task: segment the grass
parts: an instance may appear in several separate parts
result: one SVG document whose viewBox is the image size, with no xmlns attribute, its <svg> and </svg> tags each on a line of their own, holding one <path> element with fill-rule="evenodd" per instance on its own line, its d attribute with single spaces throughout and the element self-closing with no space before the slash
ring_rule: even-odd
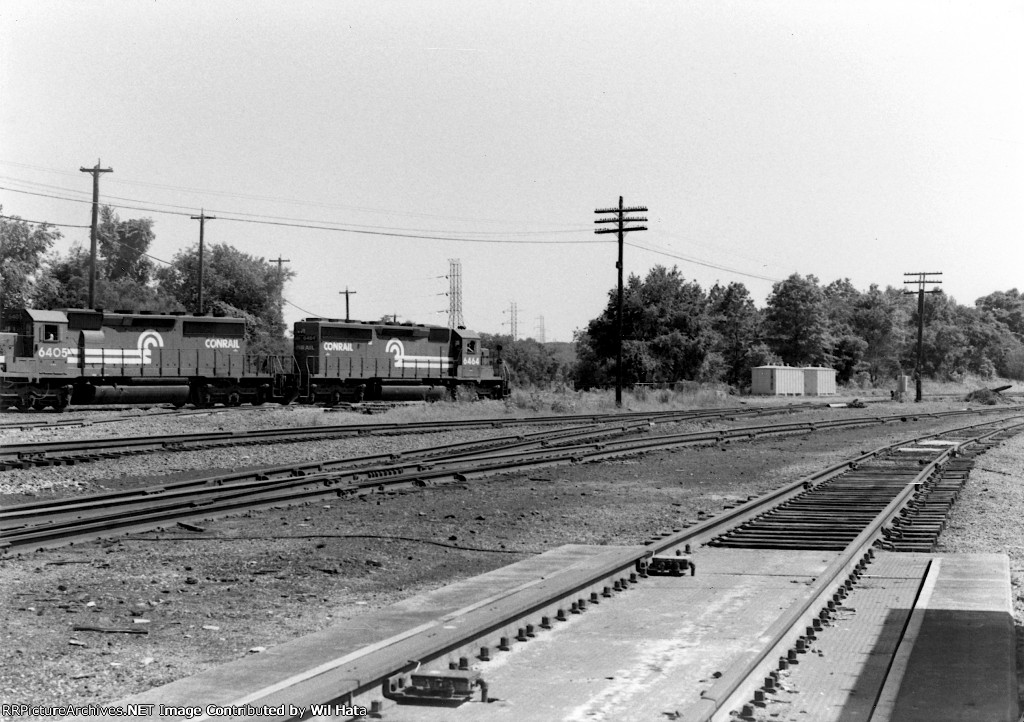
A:
<svg viewBox="0 0 1024 722">
<path fill-rule="evenodd" d="M 294 416 L 288 421 L 291 426 L 307 426 L 435 421 L 454 421 L 464 419 L 559 415 L 610 414 L 617 410 L 614 390 L 575 391 L 566 387 L 552 389 L 514 388 L 509 397 L 502 401 L 489 400 L 473 401 L 463 398 L 450 401 L 397 407 L 380 414 L 327 413 L 320 407 L 287 407 Z M 889 388 L 896 388 L 893 381 L 877 388 L 839 387 L 836 397 L 805 397 L 741 396 L 730 394 L 726 385 L 688 383 L 679 385 L 676 389 L 659 389 L 640 387 L 624 390 L 622 411 L 652 411 L 680 409 L 738 407 L 749 404 L 772 406 L 817 400 L 824 402 L 889 397 Z M 1024 384 L 1004 379 L 984 379 L 969 377 L 960 382 L 941 382 L 925 379 L 924 392 L 928 396 L 941 394 L 965 399 L 971 391 L 1011 384 L 1014 391 L 1024 390 Z M 905 400 L 913 402 L 914 390 L 912 386 Z"/>
</svg>

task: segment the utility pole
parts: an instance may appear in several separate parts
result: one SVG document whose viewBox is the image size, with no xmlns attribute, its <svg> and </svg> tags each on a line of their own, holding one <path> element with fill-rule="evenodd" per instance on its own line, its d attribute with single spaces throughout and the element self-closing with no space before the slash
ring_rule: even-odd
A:
<svg viewBox="0 0 1024 722">
<path fill-rule="evenodd" d="M 216 217 L 206 216 L 203 208 L 199 216 L 190 216 L 191 219 L 200 221 L 199 251 L 198 254 L 198 288 L 197 315 L 201 315 L 204 313 L 203 292 L 204 251 L 204 230 L 206 221 L 216 219 Z"/>
<path fill-rule="evenodd" d="M 345 321 L 348 322 L 350 321 L 349 312 L 349 298 L 350 294 L 356 294 L 356 291 L 350 291 L 346 285 L 346 289 L 344 291 L 340 291 L 339 294 L 345 294 L 345 302 L 346 308 Z"/>
<path fill-rule="evenodd" d="M 449 273 L 450 286 L 449 297 L 448 326 L 453 329 L 464 327 L 465 323 L 463 318 L 462 301 L 462 280 L 461 259 L 449 259 L 450 268 Z"/>
<path fill-rule="evenodd" d="M 543 344 L 546 342 L 545 335 L 545 320 L 543 315 L 539 315 L 537 321 L 538 319 L 538 339 L 539 343 Z"/>
<path fill-rule="evenodd" d="M 595 214 L 615 214 L 610 218 L 600 218 L 594 223 L 616 223 L 618 228 L 596 229 L 595 234 L 618 233 L 618 260 L 616 266 L 618 270 L 617 323 L 616 401 L 616 407 L 622 407 L 622 347 L 623 325 L 622 315 L 623 307 L 623 258 L 624 234 L 628 232 L 647 230 L 646 226 L 637 226 L 625 227 L 626 222 L 647 222 L 646 218 L 627 218 L 626 213 L 639 212 L 647 212 L 647 207 L 623 207 L 623 197 L 620 196 L 618 208 L 596 209 Z"/>
<path fill-rule="evenodd" d="M 81 167 L 79 171 L 93 174 L 93 193 L 91 223 L 90 264 L 88 300 L 88 307 L 91 309 L 95 307 L 96 256 L 97 252 L 98 217 L 99 183 L 99 177 L 101 173 L 113 172 L 112 168 L 102 168 L 99 158 L 94 168 Z"/>
<path fill-rule="evenodd" d="M 279 301 L 279 313 L 283 324 L 283 263 L 290 262 L 290 259 L 284 259 L 280 257 L 277 259 L 270 259 L 269 263 L 277 263 L 278 269 Z"/>
<path fill-rule="evenodd" d="M 942 281 L 928 276 L 941 276 L 942 272 L 917 272 L 915 273 L 904 273 L 904 276 L 913 276 L 915 280 L 905 280 L 904 284 L 917 284 L 919 288 L 916 292 L 918 296 L 918 329 L 917 354 L 915 374 L 916 382 L 916 402 L 922 402 L 923 335 L 924 325 L 924 293 L 941 293 L 941 289 L 935 288 L 930 291 L 925 291 L 926 284 L 940 285 Z M 915 291 L 904 291 L 905 295 L 913 294 Z"/>
</svg>

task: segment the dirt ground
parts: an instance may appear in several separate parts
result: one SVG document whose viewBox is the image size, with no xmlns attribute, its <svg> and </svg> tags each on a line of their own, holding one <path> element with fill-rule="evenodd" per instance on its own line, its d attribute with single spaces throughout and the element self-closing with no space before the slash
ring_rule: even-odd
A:
<svg viewBox="0 0 1024 722">
<path fill-rule="evenodd" d="M 768 490 L 872 447 L 968 421 L 909 420 L 905 424 L 765 439 L 496 477 L 458 485 L 246 513 L 205 523 L 201 533 L 175 528 L 0 559 L 0 704 L 80 704 L 110 702 L 358 616 L 421 591 L 472 576 L 566 543 L 639 544 L 658 533 L 719 512 L 723 506 Z M 1024 445 L 1016 441 L 981 458 L 980 466 L 991 469 L 973 478 L 961 503 L 983 518 L 1001 518 L 1024 470 Z M 1011 547 L 1019 630 L 1023 617 L 1024 530 L 1018 514 L 1002 539 L 978 534 L 976 517 L 956 518 L 949 547 L 958 551 L 1009 551 Z M 75 626 L 118 630 L 111 632 L 76 630 Z"/>
</svg>

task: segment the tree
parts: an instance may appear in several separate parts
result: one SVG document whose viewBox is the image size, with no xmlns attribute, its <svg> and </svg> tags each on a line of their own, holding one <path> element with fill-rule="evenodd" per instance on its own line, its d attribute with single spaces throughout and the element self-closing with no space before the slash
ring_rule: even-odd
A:
<svg viewBox="0 0 1024 722">
<path fill-rule="evenodd" d="M 882 378 L 893 378 L 900 372 L 900 354 L 909 336 L 910 309 L 902 290 L 890 287 L 883 291 L 873 283 L 867 292 L 860 295 L 854 303 L 850 317 L 850 325 L 856 336 L 866 343 L 862 358 L 864 368 L 873 384 Z"/>
<path fill-rule="evenodd" d="M 741 389 L 751 385 L 750 365 L 753 348 L 761 339 L 761 316 L 743 283 L 731 283 L 724 287 L 717 284 L 709 291 L 708 311 L 713 328 L 717 335 L 715 350 L 720 356 L 723 366 L 722 377 L 728 383 Z"/>
<path fill-rule="evenodd" d="M 11 310 L 32 306 L 45 256 L 62 234 L 47 224 L 31 224 L 16 217 L 0 217 L 0 329 Z M 3 209 L 0 205 L 0 216 Z"/>
<path fill-rule="evenodd" d="M 826 299 L 816 277 L 809 275 L 805 278 L 796 273 L 787 279 L 774 285 L 768 300 L 765 318 L 765 330 L 769 347 L 789 365 L 828 365 L 831 359 L 829 351 L 833 341 L 829 333 Z"/>
<path fill-rule="evenodd" d="M 284 332 L 285 326 L 278 302 L 280 290 L 278 271 L 265 260 L 242 252 L 227 244 L 218 244 L 209 248 L 204 259 L 204 306 L 222 314 L 246 318 L 246 337 L 251 353 L 280 352 L 285 349 Z M 157 270 L 156 275 L 161 288 L 186 309 L 196 310 L 198 273 L 198 244 L 175 255 L 170 265 Z M 294 271 L 282 269 L 281 284 L 294 276 Z"/>
<path fill-rule="evenodd" d="M 705 362 L 715 340 L 707 312 L 707 298 L 698 284 L 686 281 L 676 268 L 669 270 L 660 265 L 652 268 L 644 279 L 631 274 L 623 291 L 623 380 L 629 384 L 640 382 L 673 382 L 678 380 L 699 378 L 710 369 Z M 617 307 L 617 289 L 611 289 L 605 311 L 589 323 L 586 332 L 577 335 L 579 361 L 576 368 L 577 382 L 583 387 L 613 375 L 618 346 Z"/>
<path fill-rule="evenodd" d="M 546 387 L 565 382 L 569 374 L 568 366 L 557 358 L 548 345 L 542 344 L 531 338 L 520 340 L 513 340 L 510 335 L 494 335 L 481 333 L 481 344 L 496 354 L 499 348 L 501 356 L 510 370 L 512 384 L 520 387 L 525 386 Z"/>
<path fill-rule="evenodd" d="M 103 278 L 113 281 L 127 279 L 143 287 L 149 282 L 153 264 L 146 255 L 155 236 L 152 229 L 153 223 L 152 219 L 131 219 L 123 222 L 110 206 L 103 206 L 97 231 L 97 242 Z"/>
<path fill-rule="evenodd" d="M 46 309 L 71 308 L 85 308 L 88 303 L 88 289 L 89 281 L 88 274 L 89 252 L 76 242 L 65 255 L 55 254 L 48 257 L 34 296 L 34 304 L 37 308 Z"/>
<path fill-rule="evenodd" d="M 976 300 L 975 305 L 979 309 L 990 312 L 996 320 L 1004 324 L 1008 330 L 1017 336 L 1020 340 L 1024 341 L 1024 295 L 1014 288 L 1005 292 L 997 291 Z"/>
</svg>

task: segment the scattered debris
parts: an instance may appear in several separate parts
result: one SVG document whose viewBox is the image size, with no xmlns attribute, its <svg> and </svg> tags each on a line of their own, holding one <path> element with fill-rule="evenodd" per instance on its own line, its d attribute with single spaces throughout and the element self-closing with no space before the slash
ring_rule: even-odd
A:
<svg viewBox="0 0 1024 722">
<path fill-rule="evenodd" d="M 75 631 L 81 631 L 105 633 L 143 634 L 149 634 L 148 630 L 144 629 L 120 628 L 114 628 L 94 626 L 84 625 L 74 625 L 72 629 Z"/>
</svg>

